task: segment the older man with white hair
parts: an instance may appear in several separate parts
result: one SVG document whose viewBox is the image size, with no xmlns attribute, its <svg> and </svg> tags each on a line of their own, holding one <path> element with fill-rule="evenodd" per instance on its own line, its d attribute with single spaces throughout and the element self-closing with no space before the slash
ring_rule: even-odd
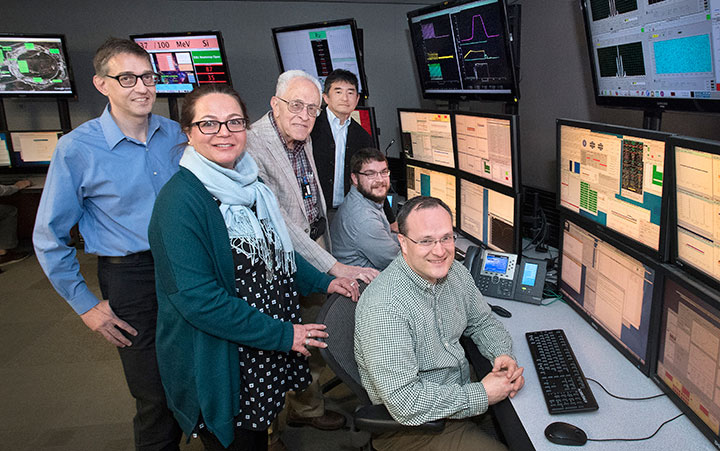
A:
<svg viewBox="0 0 720 451">
<path fill-rule="evenodd" d="M 340 277 L 348 277 L 370 282 L 378 273 L 376 269 L 351 266 L 340 263 L 330 254 L 330 239 L 327 230 L 327 211 L 326 202 L 317 180 L 310 133 L 321 110 L 321 86 L 316 78 L 300 70 L 293 70 L 282 73 L 278 79 L 275 94 L 270 100 L 271 110 L 254 123 L 247 132 L 247 150 L 258 164 L 260 177 L 275 193 L 295 249 L 308 261 L 319 270 Z M 325 409 L 317 381 L 320 370 L 324 366 L 321 360 L 311 359 L 310 364 L 314 380 L 312 386 L 288 401 L 288 424 L 295 425 L 307 424 L 325 430 L 339 429 L 345 424 L 343 415 Z M 313 321 L 324 299 L 303 298 L 301 302 L 301 313 L 303 322 Z"/>
</svg>

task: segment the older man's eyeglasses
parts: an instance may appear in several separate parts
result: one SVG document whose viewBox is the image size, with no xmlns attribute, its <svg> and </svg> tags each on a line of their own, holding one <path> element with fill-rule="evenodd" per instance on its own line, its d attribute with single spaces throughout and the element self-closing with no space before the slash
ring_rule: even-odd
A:
<svg viewBox="0 0 720 451">
<path fill-rule="evenodd" d="M 376 171 L 356 172 L 356 173 L 364 176 L 370 179 L 382 178 L 386 178 L 390 176 L 390 169 L 386 169 L 381 171 Z"/>
<path fill-rule="evenodd" d="M 106 77 L 116 79 L 122 88 L 130 88 L 134 87 L 137 83 L 138 78 L 141 79 L 144 85 L 149 87 L 154 86 L 159 83 L 160 79 L 160 75 L 156 73 L 152 72 L 148 72 L 138 75 L 130 73 L 125 73 L 118 75 L 114 76 L 110 75 L 106 75 Z"/>
<path fill-rule="evenodd" d="M 290 112 L 296 114 L 301 113 L 305 108 L 309 116 L 314 117 L 318 117 L 321 113 L 320 107 L 312 104 L 306 104 L 299 100 L 292 100 L 288 101 L 279 97 L 275 97 L 287 104 L 287 107 Z"/>
<path fill-rule="evenodd" d="M 440 243 L 442 247 L 449 246 L 455 242 L 457 238 L 457 234 L 452 234 L 450 235 L 446 235 L 438 239 L 434 239 L 426 238 L 416 241 L 405 235 L 402 235 L 412 242 L 423 248 L 428 249 L 434 248 L 436 244 Z"/>
<path fill-rule="evenodd" d="M 237 118 L 224 121 L 206 120 L 194 122 L 191 125 L 197 126 L 199 131 L 203 134 L 208 135 L 213 135 L 219 133 L 222 126 L 225 125 L 228 131 L 232 133 L 242 132 L 246 129 L 248 121 L 246 118 Z"/>
</svg>

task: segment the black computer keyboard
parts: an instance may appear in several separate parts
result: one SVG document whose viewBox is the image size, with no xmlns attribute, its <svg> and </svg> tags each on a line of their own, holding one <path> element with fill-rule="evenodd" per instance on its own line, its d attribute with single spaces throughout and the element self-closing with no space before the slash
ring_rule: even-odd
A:
<svg viewBox="0 0 720 451">
<path fill-rule="evenodd" d="M 599 409 L 597 403 L 563 330 L 558 329 L 541 331 L 527 332 L 526 336 L 548 409 L 550 414 L 590 411 Z"/>
</svg>

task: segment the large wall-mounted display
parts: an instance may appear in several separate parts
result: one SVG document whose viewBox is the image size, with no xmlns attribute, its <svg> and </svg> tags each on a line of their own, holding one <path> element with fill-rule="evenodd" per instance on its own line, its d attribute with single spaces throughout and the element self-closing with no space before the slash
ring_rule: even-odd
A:
<svg viewBox="0 0 720 451">
<path fill-rule="evenodd" d="M 13 34 L 0 34 L 0 96 L 49 96 L 72 97 L 76 94 L 64 36 L 60 35 L 35 35 Z"/>
<path fill-rule="evenodd" d="M 648 1 L 580 0 L 584 18 L 597 103 L 601 105 L 650 109 L 675 109 L 720 112 L 720 24 L 720 10 L 715 2 L 699 0 L 652 0 Z"/>
<path fill-rule="evenodd" d="M 413 50 L 423 95 L 427 97 L 448 97 L 457 96 L 494 98 L 498 100 L 510 100 L 519 96 L 510 37 L 505 0 L 464 0 L 446 2 L 409 12 L 408 19 Z"/>
<path fill-rule="evenodd" d="M 218 83 L 231 83 L 221 32 L 216 31 L 209 32 L 159 33 L 129 36 L 150 54 L 154 71 L 160 75 L 160 81 L 156 86 L 157 95 L 174 95 L 190 93 L 196 86 L 205 84 Z"/>
<path fill-rule="evenodd" d="M 318 78 L 323 85 L 326 78 L 334 69 L 345 69 L 355 74 L 358 78 L 359 92 L 362 96 L 367 97 L 368 92 L 361 50 L 361 44 L 355 19 L 338 20 L 297 25 L 272 29 L 275 47 L 281 72 L 294 69 L 300 69 Z"/>
</svg>

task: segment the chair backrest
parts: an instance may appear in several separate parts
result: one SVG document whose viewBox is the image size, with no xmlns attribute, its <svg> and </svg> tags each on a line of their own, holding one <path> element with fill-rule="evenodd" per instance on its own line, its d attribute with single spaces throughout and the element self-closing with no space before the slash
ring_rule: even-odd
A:
<svg viewBox="0 0 720 451">
<path fill-rule="evenodd" d="M 362 386 L 360 377 L 354 355 L 354 332 L 356 303 L 347 297 L 332 293 L 327 299 L 317 317 L 315 322 L 327 325 L 326 331 L 329 336 L 324 341 L 328 344 L 328 348 L 320 348 L 320 354 L 330 368 L 352 391 L 359 399 L 362 404 L 367 405 L 371 403 L 366 391 Z M 366 285 L 361 284 L 361 292 Z"/>
</svg>

